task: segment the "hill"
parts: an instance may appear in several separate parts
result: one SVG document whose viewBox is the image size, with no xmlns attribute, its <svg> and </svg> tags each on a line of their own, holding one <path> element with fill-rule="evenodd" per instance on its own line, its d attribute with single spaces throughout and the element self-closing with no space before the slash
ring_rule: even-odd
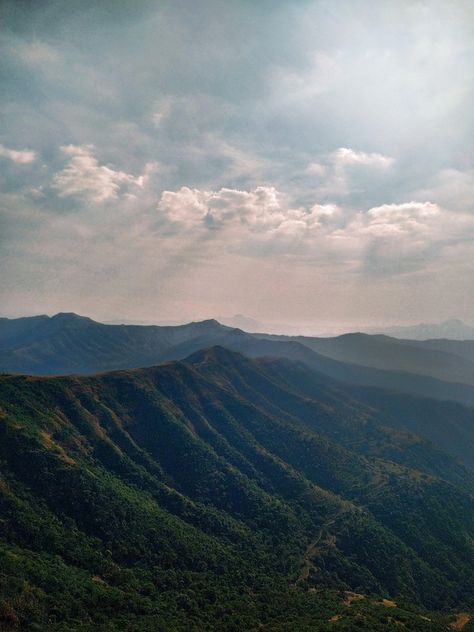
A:
<svg viewBox="0 0 474 632">
<path fill-rule="evenodd" d="M 42 316 L 19 319 L 0 319 L 0 371 L 43 375 L 66 374 L 90 374 L 114 370 L 149 366 L 171 359 L 182 359 L 202 348 L 218 345 L 246 354 L 250 357 L 269 356 L 283 357 L 302 362 L 311 368 L 340 381 L 364 386 L 368 385 L 443 400 L 452 400 L 474 406 L 474 392 L 471 350 L 468 344 L 463 353 L 456 341 L 445 341 L 454 344 L 453 348 L 432 348 L 428 346 L 409 346 L 406 342 L 379 336 L 356 334 L 327 339 L 302 337 L 293 338 L 248 333 L 224 326 L 214 320 L 170 326 L 107 325 L 73 314 L 58 314 L 53 317 Z"/>
<path fill-rule="evenodd" d="M 409 630 L 445 630 L 456 612 L 472 609 L 473 475 L 458 462 L 419 437 L 396 429 L 328 378 L 286 360 L 252 360 L 219 347 L 194 354 L 187 361 L 94 376 L 45 378 L 5 375 L 0 377 L 0 509 L 0 618 L 4 629 L 93 630 L 271 630 L 331 630 L 336 620 L 340 629 L 390 630 L 402 625 Z"/>
<path fill-rule="evenodd" d="M 94 373 L 121 368 L 136 368 L 155 364 L 174 355 L 171 350 L 189 343 L 194 351 L 209 339 L 220 341 L 230 329 L 212 320 L 177 326 L 106 325 L 72 313 L 60 313 L 52 317 L 44 316 L 16 319 L 0 319 L 0 370 L 43 375 L 77 373 Z"/>
<path fill-rule="evenodd" d="M 417 463 L 413 459 L 413 448 L 424 450 L 427 446 L 419 442 L 419 437 L 423 437 L 441 451 L 464 463 L 469 469 L 474 470 L 474 409 L 449 401 L 440 402 L 430 398 L 424 398 L 367 386 L 355 386 L 332 379 L 322 373 L 312 370 L 304 363 L 286 361 L 281 358 L 259 358 L 258 365 L 265 368 L 266 381 L 262 382 L 261 376 L 255 374 L 242 381 L 234 373 L 229 383 L 235 389 L 245 383 L 245 397 L 257 403 L 268 389 L 268 380 L 279 385 L 281 406 L 279 413 L 283 410 L 291 412 L 295 393 L 297 397 L 298 415 L 304 415 L 312 424 L 315 418 L 321 419 L 321 413 L 314 414 L 307 401 L 316 399 L 338 413 L 339 417 L 363 419 L 356 434 L 354 424 L 349 432 L 347 424 L 342 427 L 336 423 L 334 414 L 324 431 L 331 434 L 333 439 L 367 453 L 377 445 L 375 455 L 407 462 L 416 467 Z M 373 419 L 386 433 L 389 428 L 406 431 L 405 435 L 398 433 L 396 453 L 392 453 L 391 439 L 381 441 L 380 427 L 375 442 L 371 432 L 374 428 Z M 225 367 L 224 363 L 215 364 L 221 380 Z M 441 468 L 445 476 L 449 468 L 446 461 Z M 307 410 L 301 408 L 301 397 L 306 401 Z M 465 473 L 461 473 L 456 482 L 466 479 Z M 411 440 L 401 446 L 403 436 Z M 420 467 L 430 469 L 426 460 Z M 200 352 L 189 359 L 200 356 Z"/>
<path fill-rule="evenodd" d="M 320 338 L 301 336 L 296 337 L 278 336 L 265 337 L 272 340 L 289 341 L 295 341 L 318 353 L 338 361 L 386 370 L 399 371 L 429 376 L 439 380 L 474 385 L 474 354 L 470 354 L 471 346 L 460 341 L 446 341 L 442 344 L 437 344 L 433 341 L 413 342 L 405 340 L 400 340 L 386 336 L 356 333 L 343 335 L 331 338 Z"/>
</svg>

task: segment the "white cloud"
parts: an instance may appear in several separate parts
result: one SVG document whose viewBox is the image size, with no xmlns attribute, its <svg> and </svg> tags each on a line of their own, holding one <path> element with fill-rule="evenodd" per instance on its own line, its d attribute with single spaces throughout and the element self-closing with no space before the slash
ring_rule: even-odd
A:
<svg viewBox="0 0 474 632">
<path fill-rule="evenodd" d="M 28 149 L 20 150 L 16 150 L 10 149 L 0 144 L 0 156 L 7 158 L 18 164 L 25 164 L 33 162 L 36 158 L 36 155 L 34 151 Z"/>
<path fill-rule="evenodd" d="M 252 230 L 278 225 L 285 220 L 285 212 L 281 194 L 274 187 L 266 186 L 261 186 L 249 191 L 242 191 L 224 188 L 217 192 L 213 193 L 208 202 L 209 206 L 208 216 L 213 224 L 221 225 L 230 221 L 237 221 L 247 226 Z"/>
<path fill-rule="evenodd" d="M 53 177 L 53 188 L 57 189 L 59 197 L 76 196 L 82 196 L 93 202 L 103 202 L 109 199 L 116 199 L 120 193 L 127 194 L 130 188 L 143 187 L 146 180 L 146 175 L 136 177 L 123 171 L 115 170 L 108 166 L 100 164 L 93 154 L 93 145 L 68 145 L 61 147 L 62 152 L 69 157 L 69 164 Z"/>
<path fill-rule="evenodd" d="M 355 192 L 359 193 L 380 185 L 380 180 L 392 176 L 391 168 L 396 159 L 381 153 L 359 151 L 346 147 L 341 147 L 320 157 L 319 161 L 308 163 L 304 171 L 305 176 L 317 176 L 319 180 L 314 191 L 319 197 L 339 199 L 346 198 Z"/>
<path fill-rule="evenodd" d="M 237 221 L 238 223 L 255 226 L 263 222 L 268 222 L 270 217 L 282 219 L 280 204 L 277 191 L 272 187 L 258 187 L 252 191 L 241 191 L 227 188 L 223 188 L 218 191 L 208 191 L 183 187 L 176 192 L 168 191 L 163 192 L 159 203 L 158 208 L 170 221 L 186 227 L 192 226 L 217 227 Z"/>
<path fill-rule="evenodd" d="M 434 199 L 439 204 L 447 208 L 462 212 L 474 212 L 474 169 L 463 171 L 456 169 L 450 168 L 442 170 L 436 174 L 429 185 L 417 191 L 413 194 L 416 199 Z"/>
<path fill-rule="evenodd" d="M 290 204 L 286 196 L 273 186 L 259 186 L 249 191 L 225 188 L 215 191 L 192 189 L 183 187 L 177 191 L 164 191 L 157 207 L 161 218 L 165 223 L 164 234 L 183 243 L 187 241 L 212 244 L 220 249 L 253 257 L 289 256 L 302 259 L 308 258 L 322 262 L 327 251 L 337 246 L 332 236 L 335 227 L 341 220 L 341 209 L 333 204 L 316 204 L 310 207 L 296 207 Z"/>
<path fill-rule="evenodd" d="M 221 247 L 252 256 L 291 256 L 322 265 L 329 265 L 380 274 L 396 274 L 429 266 L 433 260 L 442 258 L 447 250 L 460 241 L 474 243 L 474 216 L 452 212 L 430 201 L 380 205 L 365 211 L 354 212 L 334 204 L 317 204 L 307 207 L 293 207 L 282 193 L 270 186 L 261 186 L 247 191 L 224 188 L 216 191 L 182 188 L 177 191 L 163 191 L 158 207 L 161 218 L 168 222 L 170 235 L 180 235 L 187 239 L 212 238 L 213 231 Z"/>
<path fill-rule="evenodd" d="M 166 191 L 163 192 L 157 209 L 171 222 L 186 227 L 198 224 L 203 221 L 207 211 L 207 201 L 211 193 L 206 191 L 202 191 L 185 187 L 181 187 L 178 192 Z"/>
<path fill-rule="evenodd" d="M 429 268 L 434 260 L 441 262 L 448 251 L 453 245 L 461 243 L 474 245 L 474 216 L 464 213 L 455 213 L 429 201 L 421 202 L 412 202 L 382 205 L 357 214 L 339 233 L 347 249 L 355 252 L 363 268 L 375 274 L 395 273 Z"/>
<path fill-rule="evenodd" d="M 320 177 L 322 177 L 326 175 L 327 169 L 324 165 L 317 162 L 310 162 L 306 167 L 304 173 L 308 175 L 314 175 Z"/>
<path fill-rule="evenodd" d="M 394 160 L 393 158 L 379 153 L 368 153 L 361 151 L 356 151 L 352 149 L 344 147 L 340 147 L 331 156 L 331 160 L 336 166 L 343 167 L 355 165 L 367 166 L 383 168 L 388 168 L 393 164 Z"/>
<path fill-rule="evenodd" d="M 335 237 L 339 240 L 353 240 L 361 247 L 365 247 L 372 240 L 408 240 L 412 238 L 441 241 L 457 236 L 470 230 L 474 238 L 474 217 L 452 213 L 431 202 L 410 202 L 398 204 L 387 204 L 371 208 L 367 212 L 350 213 L 344 224 L 344 214 L 341 208 L 334 204 L 315 204 L 309 207 L 292 207 L 285 196 L 274 187 L 261 186 L 248 191 L 225 188 L 215 191 L 195 189 L 183 187 L 177 191 L 163 191 L 158 207 L 161 217 L 174 225 L 176 232 L 188 230 L 208 230 L 212 229 L 231 230 L 239 229 L 243 238 L 247 234 L 274 235 L 289 234 L 321 239 Z"/>
<path fill-rule="evenodd" d="M 206 229 L 225 229 L 240 228 L 242 233 L 262 233 L 273 232 L 280 235 L 284 233 L 301 234 L 321 226 L 338 213 L 336 205 L 315 205 L 309 209 L 301 208 L 291 208 L 283 194 L 270 186 L 260 186 L 248 191 L 225 188 L 215 191 L 200 190 L 183 187 L 176 192 L 168 191 L 163 192 L 158 207 L 161 214 L 179 229 L 199 228 Z"/>
<path fill-rule="evenodd" d="M 368 234 L 379 237 L 391 237 L 424 232 L 429 232 L 433 225 L 437 225 L 439 221 L 445 219 L 445 214 L 437 205 L 430 202 L 410 202 L 399 204 L 386 204 L 378 207 L 374 207 L 369 210 L 365 216 L 365 228 Z"/>
<path fill-rule="evenodd" d="M 420 202 L 411 201 L 406 203 L 382 205 L 357 214 L 353 220 L 346 226 L 345 231 L 362 240 L 366 238 L 373 240 L 403 244 L 413 243 L 425 247 L 434 247 L 439 251 L 444 245 L 459 241 L 474 241 L 474 215 L 467 213 L 459 213 L 448 210 L 430 201 Z"/>
<path fill-rule="evenodd" d="M 318 219 L 318 221 L 322 223 L 326 223 L 334 219 L 341 214 L 341 209 L 337 205 L 333 204 L 326 204 L 322 205 L 320 204 L 316 204 L 311 207 L 311 214 Z"/>
</svg>

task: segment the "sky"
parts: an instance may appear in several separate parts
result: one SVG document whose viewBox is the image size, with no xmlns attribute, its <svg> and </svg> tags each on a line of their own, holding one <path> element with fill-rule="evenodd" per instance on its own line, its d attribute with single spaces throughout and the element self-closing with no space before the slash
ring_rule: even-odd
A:
<svg viewBox="0 0 474 632">
<path fill-rule="evenodd" d="M 468 0 L 201 0 L 1 1 L 0 17 L 0 312 L 6 316 L 72 311 L 102 320 L 181 322 L 240 313 L 264 323 L 282 323 L 305 332 L 444 320 L 455 316 L 474 323 L 474 4 Z"/>
</svg>

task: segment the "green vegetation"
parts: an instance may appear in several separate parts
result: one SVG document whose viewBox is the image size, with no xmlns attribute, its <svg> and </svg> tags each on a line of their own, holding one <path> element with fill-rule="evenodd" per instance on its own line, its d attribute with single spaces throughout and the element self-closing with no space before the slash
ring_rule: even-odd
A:
<svg viewBox="0 0 474 632">
<path fill-rule="evenodd" d="M 472 611 L 474 512 L 471 493 L 474 488 L 473 474 L 450 456 L 416 436 L 379 420 L 376 413 L 304 368 L 285 361 L 253 361 L 219 347 L 191 357 L 188 362 L 90 377 L 35 378 L 22 376 L 0 376 L 0 630 L 72 631 L 258 631 L 407 630 L 446 631 L 456 612 Z"/>
</svg>

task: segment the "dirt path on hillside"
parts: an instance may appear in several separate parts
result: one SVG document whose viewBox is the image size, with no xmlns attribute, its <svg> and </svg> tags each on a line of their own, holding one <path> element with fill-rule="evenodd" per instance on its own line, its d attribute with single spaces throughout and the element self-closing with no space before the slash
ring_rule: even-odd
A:
<svg viewBox="0 0 474 632">
<path fill-rule="evenodd" d="M 323 524 L 315 539 L 309 543 L 302 559 L 300 573 L 294 585 L 295 586 L 307 580 L 310 574 L 312 568 L 314 568 L 313 561 L 318 552 L 318 546 L 321 542 L 325 531 L 328 527 L 332 526 L 340 516 L 347 512 L 346 510 L 342 510 L 329 520 Z M 335 536 L 328 534 L 327 540 L 324 543 L 330 546 L 335 544 Z"/>
<path fill-rule="evenodd" d="M 450 624 L 450 628 L 457 630 L 462 630 L 471 620 L 471 615 L 467 613 L 460 613 L 455 616 L 457 617 L 456 621 Z"/>
</svg>

